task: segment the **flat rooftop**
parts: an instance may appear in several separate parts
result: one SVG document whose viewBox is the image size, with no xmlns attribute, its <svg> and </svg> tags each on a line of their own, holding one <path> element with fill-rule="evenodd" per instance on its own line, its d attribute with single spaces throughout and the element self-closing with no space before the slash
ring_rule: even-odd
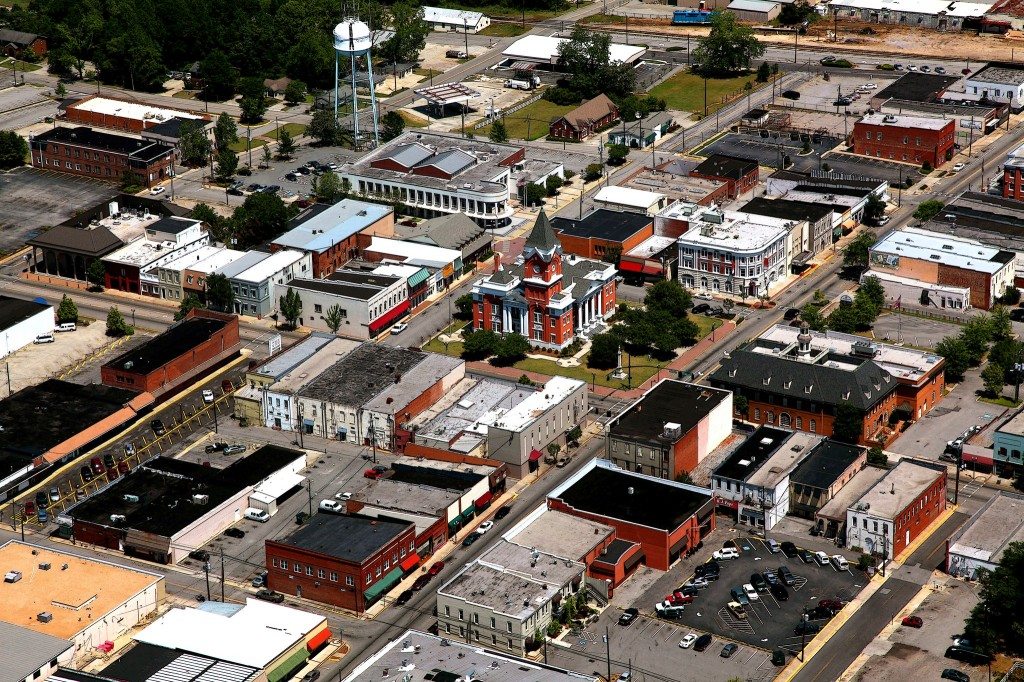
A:
<svg viewBox="0 0 1024 682">
<path fill-rule="evenodd" d="M 169 362 L 187 353 L 192 349 L 207 341 L 228 324 L 226 320 L 214 317 L 196 316 L 184 319 L 160 334 L 127 351 L 104 365 L 116 370 L 141 374 L 147 374 L 165 365 Z"/>
<path fill-rule="evenodd" d="M 712 247 L 719 250 L 736 251 L 747 251 L 763 249 L 775 242 L 786 238 L 790 231 L 790 221 L 773 217 L 729 211 L 725 212 L 709 208 L 698 211 L 696 216 L 691 216 L 689 228 L 679 239 L 680 244 Z"/>
<path fill-rule="evenodd" d="M 200 518 L 243 489 L 255 486 L 269 476 L 305 456 L 303 452 L 273 445 L 266 445 L 222 469 L 203 466 L 198 463 L 164 457 L 158 457 L 133 470 L 104 489 L 67 510 L 66 514 L 74 519 L 103 526 L 116 527 L 112 515 L 123 516 L 124 520 L 116 526 L 167 537 L 172 536 Z M 206 504 L 195 504 L 193 495 L 208 495 Z M 138 496 L 139 502 L 125 501 L 125 495 Z"/>
<path fill-rule="evenodd" d="M 712 154 L 694 168 L 692 172 L 702 176 L 721 177 L 734 180 L 738 180 L 753 172 L 757 171 L 758 165 L 757 160 L 720 154 Z"/>
<path fill-rule="evenodd" d="M 421 362 L 416 365 L 414 370 L 406 373 L 399 379 L 363 404 L 365 410 L 383 414 L 397 415 L 405 412 L 410 403 L 418 399 L 429 389 L 445 379 L 465 373 L 465 360 L 437 353 L 427 353 Z"/>
<path fill-rule="evenodd" d="M 61 670 L 55 682 L 111 682 L 123 680 L 133 682 L 161 682 L 166 679 L 175 682 L 251 682 L 263 672 L 255 668 L 169 648 L 137 642 L 96 675 Z"/>
<path fill-rule="evenodd" d="M 762 197 L 756 197 L 741 207 L 740 211 L 750 214 L 766 216 L 788 220 L 816 222 L 829 216 L 832 212 L 831 207 L 820 203 L 799 201 L 787 199 L 769 199 Z"/>
<path fill-rule="evenodd" d="M 551 225 L 555 232 L 581 238 L 623 242 L 652 225 L 655 219 L 645 214 L 627 211 L 617 211 L 602 208 L 592 211 L 581 219 L 556 217 L 551 220 Z"/>
<path fill-rule="evenodd" d="M 586 383 L 578 380 L 555 376 L 548 380 L 542 388 L 536 391 L 507 411 L 496 410 L 481 418 L 480 422 L 490 426 L 508 431 L 518 432 L 527 428 L 538 419 L 544 416 L 547 411 L 561 402 L 580 389 L 586 390 Z"/>
<path fill-rule="evenodd" d="M 860 499 L 884 477 L 888 470 L 871 466 L 867 466 L 860 471 L 827 502 L 817 513 L 821 517 L 838 520 L 845 522 L 847 515 L 847 510 L 857 503 Z"/>
<path fill-rule="evenodd" d="M 0 296 L 0 330 L 6 330 L 44 311 L 53 311 L 53 306 L 47 303 L 43 303 L 32 300 L 26 300 L 4 296 Z"/>
<path fill-rule="evenodd" d="M 111 263 L 135 266 L 141 269 L 146 269 L 152 263 L 166 256 L 169 251 L 179 248 L 179 244 L 172 241 L 152 241 L 147 237 L 143 237 L 129 243 L 125 246 L 110 253 L 103 257 L 103 261 Z M 147 225 L 148 231 L 151 225 Z"/>
<path fill-rule="evenodd" d="M 1024 435 L 1024 409 L 1021 409 L 997 427 L 996 431 L 1003 433 L 1014 435 Z"/>
<path fill-rule="evenodd" d="M 1024 203 L 1014 200 L 977 192 L 965 192 L 944 207 L 927 225 L 927 229 L 939 232 L 950 233 L 977 239 L 988 244 L 1015 251 L 1024 251 Z M 1017 149 L 1019 162 L 1024 162 L 1024 151 Z"/>
<path fill-rule="evenodd" d="M 827 488 L 860 457 L 864 455 L 864 449 L 860 447 L 825 438 L 796 466 L 790 475 L 790 480 L 794 483 L 816 488 Z"/>
<path fill-rule="evenodd" d="M 161 123 L 175 118 L 196 119 L 202 119 L 203 117 L 181 110 L 153 106 L 146 104 L 108 98 L 91 96 L 73 103 L 67 107 L 83 111 L 143 121 L 149 123 Z"/>
<path fill-rule="evenodd" d="M 874 94 L 871 99 L 887 100 L 891 99 L 918 102 L 932 102 L 937 101 L 940 95 L 950 86 L 959 80 L 959 76 L 920 73 L 922 72 L 906 72 L 891 84 Z M 923 0 L 911 0 L 916 3 Z M 844 0 L 844 5 L 851 0 Z"/>
<path fill-rule="evenodd" d="M 438 597 L 449 596 L 519 620 L 528 618 L 551 600 L 563 587 L 551 581 L 539 582 L 511 572 L 477 561 L 467 565 L 445 584 L 438 588 Z M 583 567 L 581 563 L 580 568 L 582 574 Z"/>
<path fill-rule="evenodd" d="M 257 368 L 253 373 L 262 377 L 278 379 L 295 367 L 310 357 L 336 337 L 332 334 L 313 332 L 311 335 L 273 356 Z"/>
<path fill-rule="evenodd" d="M 363 250 L 395 257 L 410 264 L 436 268 L 443 268 L 461 259 L 461 252 L 454 249 L 448 249 L 421 243 L 404 241 L 397 239 L 373 236 L 369 246 Z"/>
<path fill-rule="evenodd" d="M 304 258 L 305 254 L 298 251 L 285 249 L 272 254 L 235 275 L 231 279 L 258 284 L 269 279 L 283 270 L 291 266 Z M 240 258 L 237 262 L 242 262 Z"/>
<path fill-rule="evenodd" d="M 862 354 L 897 378 L 915 383 L 943 366 L 943 358 L 933 353 L 879 342 L 852 334 L 845 334 L 829 330 L 822 332 L 808 330 L 812 337 L 811 344 L 812 349 L 821 349 L 849 355 Z M 776 324 L 763 332 L 759 338 L 787 345 L 798 344 L 799 328 L 781 324 Z"/>
<path fill-rule="evenodd" d="M 665 195 L 660 192 L 639 189 L 631 187 L 612 185 L 600 189 L 594 197 L 595 202 L 626 205 L 645 210 L 664 199 Z"/>
<path fill-rule="evenodd" d="M 0 547 L 0 566 L 5 571 L 18 570 L 22 575 L 20 582 L 0 584 L 0 598 L 3 602 L 0 620 L 64 639 L 70 639 L 89 626 L 94 619 L 100 619 L 154 584 L 164 580 L 161 575 L 38 545 L 11 540 Z M 49 623 L 38 622 L 35 615 L 48 611 L 53 617 Z M 50 564 L 47 570 L 40 568 L 40 564 Z"/>
<path fill-rule="evenodd" d="M 507 48 L 502 53 L 504 57 L 518 60 L 541 61 L 551 61 L 558 58 L 558 47 L 568 39 L 539 35 L 527 35 L 515 41 Z M 611 62 L 632 63 L 645 52 L 647 48 L 640 46 L 628 45 L 612 42 L 609 47 L 609 58 Z"/>
<path fill-rule="evenodd" d="M 406 482 L 385 477 L 375 480 L 367 480 L 352 494 L 352 500 L 374 507 L 386 510 L 393 510 L 422 515 L 436 516 L 443 512 L 464 494 L 465 489 L 445 488 Z"/>
<path fill-rule="evenodd" d="M 337 337 L 333 337 L 327 344 L 319 347 L 315 353 L 306 357 L 279 377 L 277 381 L 270 386 L 268 390 L 277 393 L 286 393 L 297 392 L 308 383 L 318 378 L 322 373 L 347 355 L 360 345 L 359 341 Z"/>
<path fill-rule="evenodd" d="M 666 165 L 660 170 L 653 171 L 646 169 L 626 181 L 624 186 L 650 192 L 657 192 L 666 196 L 672 201 L 687 201 L 697 203 L 705 200 L 708 196 L 725 186 L 724 181 L 700 178 L 673 172 L 675 165 Z"/>
<path fill-rule="evenodd" d="M 483 471 L 476 467 L 458 464 L 446 469 L 421 465 L 432 460 L 423 459 L 423 463 L 417 460 L 415 464 L 407 464 L 400 461 L 394 462 L 388 476 L 392 481 L 452 490 L 467 490 L 494 471 L 494 467 L 487 467 Z"/>
<path fill-rule="evenodd" d="M 884 127 L 919 129 L 930 130 L 941 130 L 949 126 L 955 127 L 956 121 L 949 119 L 920 116 L 915 116 L 900 114 L 876 113 L 864 115 L 855 125 L 862 124 Z"/>
<path fill-rule="evenodd" d="M 514 528 L 506 534 L 505 539 L 523 547 L 540 551 L 550 555 L 579 561 L 597 545 L 614 533 L 614 529 L 610 526 L 559 511 L 551 510 L 542 507 L 540 514 L 535 516 L 527 525 Z"/>
<path fill-rule="evenodd" d="M 400 378 L 422 362 L 426 354 L 420 351 L 371 343 L 363 343 L 330 367 L 304 387 L 301 397 L 339 404 L 359 407 L 395 383 L 396 377 Z"/>
<path fill-rule="evenodd" d="M 610 518 L 647 526 L 668 532 L 674 531 L 701 508 L 712 501 L 711 490 L 621 470 L 602 460 L 592 460 L 591 465 L 552 492 L 548 497 L 560 500 L 575 509 Z"/>
<path fill-rule="evenodd" d="M 757 429 L 723 461 L 712 474 L 718 477 L 741 481 L 745 481 L 761 468 L 773 455 L 783 447 L 795 432 L 766 426 L 762 426 Z"/>
<path fill-rule="evenodd" d="M 1002 63 L 990 63 L 967 77 L 966 81 L 971 81 L 981 83 L 993 83 L 1019 86 L 1024 84 L 1024 69 L 1017 65 Z"/>
<path fill-rule="evenodd" d="M 876 263 L 879 257 L 899 258 L 903 257 L 942 262 L 944 265 L 989 274 L 993 274 L 1001 270 L 1014 260 L 1016 254 L 983 244 L 979 241 L 908 227 L 900 230 L 893 230 L 871 247 L 871 262 Z"/>
<path fill-rule="evenodd" d="M 950 545 L 950 553 L 968 556 L 985 562 L 998 563 L 1009 544 L 1015 542 L 1024 542 L 1024 496 L 1014 493 L 1000 492 L 993 499 L 977 512 Z"/>
<path fill-rule="evenodd" d="M 360 301 L 368 301 L 399 279 L 391 277 L 377 276 L 381 281 L 386 282 L 382 285 L 356 284 L 330 279 L 318 279 L 308 278 L 292 279 L 288 282 L 287 287 L 317 292 Z"/>
<path fill-rule="evenodd" d="M 948 473 L 947 468 L 942 464 L 928 465 L 921 462 L 903 459 L 857 501 L 870 505 L 869 509 L 870 515 L 881 518 L 893 519 L 940 477 L 945 478 Z"/>
<path fill-rule="evenodd" d="M 500 410 L 509 411 L 534 392 L 533 388 L 489 378 L 468 377 L 462 381 L 470 381 L 470 387 L 461 394 L 453 392 L 441 399 L 449 404 L 441 404 L 439 413 L 424 421 L 417 435 L 417 440 L 422 438 L 450 443 L 463 433 L 469 431 L 485 436 L 487 427 L 481 423 L 481 419 L 490 412 Z"/>
<path fill-rule="evenodd" d="M 745 480 L 748 485 L 755 486 L 766 489 L 773 489 L 781 482 L 788 477 L 793 470 L 814 447 L 822 441 L 822 437 L 802 431 L 795 431 L 787 438 L 782 446 L 772 454 L 762 466 L 756 468 Z"/>
<path fill-rule="evenodd" d="M 587 567 L 577 559 L 569 559 L 560 555 L 552 555 L 535 548 L 530 548 L 501 539 L 490 546 L 478 557 L 478 562 L 541 582 L 551 582 L 557 585 L 565 585 L 584 572 Z"/>
<path fill-rule="evenodd" d="M 317 512 L 305 524 L 284 538 L 275 540 L 281 544 L 291 546 L 337 558 L 344 561 L 360 564 L 412 526 L 411 522 L 375 518 L 354 514 L 338 514 Z"/>
<path fill-rule="evenodd" d="M 408 682 L 456 682 L 471 675 L 485 675 L 486 682 L 593 682 L 595 677 L 553 667 L 522 658 L 490 651 L 476 644 L 467 644 L 456 639 L 444 638 L 413 630 L 409 630 L 395 638 L 358 665 L 342 682 L 365 682 L 369 680 L 384 680 L 395 671 L 402 670 L 402 676 L 408 676 Z M 411 669 L 402 669 L 405 663 L 411 664 Z"/>
<path fill-rule="evenodd" d="M 132 161 L 151 163 L 172 153 L 172 149 L 166 145 L 125 135 L 117 135 L 83 126 L 75 127 L 57 126 L 34 136 L 32 140 L 33 144 L 55 143 L 100 150 L 127 156 Z"/>
<path fill-rule="evenodd" d="M 273 243 L 284 247 L 307 251 L 322 252 L 364 230 L 394 212 L 393 206 L 364 202 L 346 198 L 334 204 L 275 239 Z"/>
<path fill-rule="evenodd" d="M 668 438 L 664 436 L 667 424 L 674 423 L 681 427 L 680 438 L 701 422 L 713 410 L 723 402 L 730 399 L 731 393 L 727 391 L 665 378 L 654 386 L 625 411 L 611 422 L 609 432 L 610 436 L 655 441 L 674 442 L 676 437 Z"/>
</svg>

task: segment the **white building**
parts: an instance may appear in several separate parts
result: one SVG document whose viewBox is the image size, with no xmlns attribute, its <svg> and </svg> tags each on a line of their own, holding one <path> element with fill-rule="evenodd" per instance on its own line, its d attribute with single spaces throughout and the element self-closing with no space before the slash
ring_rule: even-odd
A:
<svg viewBox="0 0 1024 682">
<path fill-rule="evenodd" d="M 532 640 L 536 631 L 545 632 L 557 609 L 557 604 L 583 589 L 586 566 L 582 563 L 537 551 L 500 539 L 475 561 L 467 565 L 437 591 L 438 634 L 516 655 L 525 655 L 527 640 Z"/>
<path fill-rule="evenodd" d="M 946 571 L 951 576 L 974 580 L 978 578 L 978 569 L 994 571 L 1011 543 L 1024 542 L 1024 496 L 1017 493 L 999 492 L 975 513 L 973 517 L 950 538 L 947 544 Z"/>
<path fill-rule="evenodd" d="M 490 19 L 482 13 L 477 12 L 435 7 L 423 6 L 423 21 L 430 25 L 433 31 L 463 31 L 471 33 L 477 33 L 491 24 Z"/>
<path fill-rule="evenodd" d="M 530 34 L 518 39 L 503 51 L 502 55 L 506 60 L 515 61 L 529 61 L 541 63 L 556 64 L 559 58 L 558 47 L 568 39 L 536 34 Z M 643 46 L 621 44 L 612 42 L 609 47 L 609 61 L 627 64 L 633 64 L 648 50 Z"/>
<path fill-rule="evenodd" d="M 310 356 L 290 369 L 275 382 L 245 389 L 251 395 L 257 395 L 262 409 L 263 422 L 266 427 L 284 431 L 293 431 L 298 429 L 297 406 L 297 395 L 304 385 L 316 379 L 324 371 L 336 363 L 359 345 L 358 341 L 341 338 L 334 338 Z"/>
<path fill-rule="evenodd" d="M 286 249 L 270 254 L 258 251 L 252 251 L 217 271 L 230 281 L 234 295 L 234 312 L 238 314 L 262 317 L 270 314 L 277 309 L 280 296 L 286 291 L 283 285 L 293 279 L 310 277 L 312 272 L 311 253 Z"/>
<path fill-rule="evenodd" d="M 509 410 L 499 408 L 481 417 L 478 422 L 488 427 L 487 457 L 508 463 L 510 477 L 521 478 L 536 468 L 548 445 L 555 442 L 564 446 L 566 434 L 583 422 L 589 410 L 587 384 L 582 381 L 556 376 L 547 381 L 543 388 L 525 399 Z"/>
<path fill-rule="evenodd" d="M 175 216 L 168 216 L 146 226 L 144 236 L 101 258 L 107 269 L 107 287 L 155 297 L 160 297 L 160 284 L 157 274 L 157 269 L 171 262 L 196 251 L 209 244 L 209 235 L 203 230 L 201 221 Z M 137 275 L 138 283 L 134 283 Z"/>
<path fill-rule="evenodd" d="M 451 282 L 462 274 L 463 264 L 461 251 L 416 242 L 373 236 L 368 247 L 364 248 L 363 257 L 371 261 L 394 262 L 427 268 L 431 273 L 428 283 L 426 295 L 428 296 L 446 289 Z"/>
<path fill-rule="evenodd" d="M 644 213 L 648 215 L 654 215 L 666 207 L 667 198 L 665 194 L 626 187 L 616 186 L 607 186 L 600 189 L 594 198 L 595 203 L 599 204 L 606 208 L 617 210 L 624 210 Z"/>
<path fill-rule="evenodd" d="M 993 101 L 1009 105 L 1013 111 L 1020 111 L 1024 106 L 1024 68 L 1015 64 L 993 63 L 985 66 L 965 78 L 965 89 L 967 94 L 974 95 Z"/>
<path fill-rule="evenodd" d="M 408 290 L 405 278 L 344 270 L 338 270 L 326 279 L 303 278 L 290 280 L 282 290 L 290 289 L 298 293 L 302 306 L 299 325 L 319 331 L 333 332 L 328 323 L 328 316 L 334 311 L 340 315 L 340 325 L 335 333 L 351 338 L 362 339 L 372 339 L 398 321 L 409 309 Z"/>
<path fill-rule="evenodd" d="M 832 0 L 828 4 L 829 11 L 836 14 L 841 18 L 850 18 L 868 22 L 898 24 L 905 26 L 943 30 L 960 30 L 965 19 L 981 19 L 993 4 L 985 3 L 939 0 Z"/>
<path fill-rule="evenodd" d="M 4 296 L 0 296 L 0 353 L 0 357 L 5 357 L 32 343 L 39 336 L 53 332 L 55 325 L 55 316 L 53 307 L 47 304 Z"/>
<path fill-rule="evenodd" d="M 683 286 L 706 295 L 722 293 L 743 297 L 758 297 L 773 294 L 788 274 L 793 256 L 799 254 L 804 228 L 796 221 L 728 211 L 680 202 L 672 205 L 658 215 L 659 220 L 685 222 L 689 229 L 678 238 L 678 279 Z"/>
</svg>

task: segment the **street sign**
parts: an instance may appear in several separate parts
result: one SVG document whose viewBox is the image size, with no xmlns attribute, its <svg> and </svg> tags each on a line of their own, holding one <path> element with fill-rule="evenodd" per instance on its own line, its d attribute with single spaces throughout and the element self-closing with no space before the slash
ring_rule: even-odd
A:
<svg viewBox="0 0 1024 682">
<path fill-rule="evenodd" d="M 281 350 L 282 346 L 282 338 L 280 334 L 277 334 L 270 338 L 268 343 L 269 351 L 270 355 L 274 355 L 277 352 Z"/>
</svg>

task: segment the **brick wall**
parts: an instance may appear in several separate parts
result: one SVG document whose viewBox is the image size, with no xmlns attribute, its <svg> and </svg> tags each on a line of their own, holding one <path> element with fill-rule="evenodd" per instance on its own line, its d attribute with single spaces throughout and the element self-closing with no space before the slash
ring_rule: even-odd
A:
<svg viewBox="0 0 1024 682">
<path fill-rule="evenodd" d="M 920 165 L 926 161 L 934 167 L 938 167 L 945 162 L 947 153 L 953 149 L 955 134 L 955 122 L 951 120 L 942 129 L 936 130 L 890 125 L 877 125 L 860 122 L 855 123 L 853 133 L 854 153 Z"/>
<path fill-rule="evenodd" d="M 895 519 L 895 528 L 893 540 L 893 557 L 897 556 L 936 520 L 945 508 L 947 475 L 941 471 L 933 483 L 905 509 Z"/>
<path fill-rule="evenodd" d="M 938 278 L 937 284 L 941 284 L 970 289 L 970 302 L 973 307 L 987 310 L 991 308 L 994 303 L 991 296 L 991 277 L 985 273 L 963 269 L 939 263 L 937 272 Z"/>
</svg>

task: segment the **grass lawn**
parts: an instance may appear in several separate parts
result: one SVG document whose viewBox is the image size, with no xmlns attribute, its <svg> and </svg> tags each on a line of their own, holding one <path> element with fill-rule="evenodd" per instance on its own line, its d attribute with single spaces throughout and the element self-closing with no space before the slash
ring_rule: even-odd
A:
<svg viewBox="0 0 1024 682">
<path fill-rule="evenodd" d="M 520 23 L 494 23 L 479 31 L 479 35 L 494 37 L 513 37 L 521 35 L 526 32 L 527 28 L 523 27 Z"/>
<path fill-rule="evenodd" d="M 279 130 L 286 130 L 293 138 L 305 133 L 306 125 L 295 123 L 288 123 L 283 125 L 279 128 L 275 126 L 275 128 L 269 132 L 265 134 L 265 137 L 277 141 L 279 132 Z"/>
<path fill-rule="evenodd" d="M 0 64 L 0 66 L 10 69 L 16 62 L 17 72 L 30 72 L 35 71 L 41 68 L 39 64 L 18 60 L 11 58 L 5 58 Z"/>
<path fill-rule="evenodd" d="M 427 126 L 428 122 L 420 117 L 405 111 L 399 109 L 399 113 L 405 122 L 407 127 L 418 128 L 422 128 Z"/>
<path fill-rule="evenodd" d="M 31 0 L 0 0 L 0 6 L 13 7 L 18 6 L 24 8 L 28 8 L 29 4 Z"/>
<path fill-rule="evenodd" d="M 536 140 L 548 135 L 550 122 L 556 118 L 570 111 L 576 107 L 569 105 L 560 105 L 541 99 L 503 118 L 510 139 Z M 485 137 L 489 135 L 491 126 L 485 126 L 474 133 L 479 137 Z"/>
<path fill-rule="evenodd" d="M 649 93 L 665 100 L 669 109 L 699 113 L 704 111 L 704 80 L 698 75 L 688 72 L 682 72 L 653 88 Z M 748 75 L 730 78 L 710 78 L 707 82 L 707 96 L 708 112 L 711 113 L 723 106 L 723 98 L 731 95 L 744 94 L 743 85 L 748 81 L 752 82 L 755 90 L 765 85 L 755 82 L 756 75 L 752 73 Z"/>
<path fill-rule="evenodd" d="M 186 99 L 190 99 L 194 100 L 198 98 L 199 91 L 180 90 L 172 94 L 172 98 Z"/>
<path fill-rule="evenodd" d="M 443 74 L 443 71 L 434 69 L 426 69 L 419 67 L 413 69 L 413 73 L 423 77 L 421 81 L 430 79 L 434 76 L 439 76 Z"/>
<path fill-rule="evenodd" d="M 236 142 L 229 144 L 230 149 L 236 152 L 242 152 L 247 151 L 247 138 L 242 134 Z M 251 141 L 252 145 L 252 149 L 254 154 L 258 152 L 262 157 L 262 146 L 266 141 L 259 137 L 253 137 Z"/>
<path fill-rule="evenodd" d="M 582 357 L 580 366 L 572 367 L 561 367 L 553 360 L 530 358 L 518 362 L 513 365 L 515 369 L 534 372 L 548 375 L 556 375 L 568 377 L 611 388 L 626 388 L 630 386 L 635 387 L 645 381 L 669 363 L 659 362 L 647 356 L 641 356 L 631 357 L 628 353 L 622 352 L 622 365 L 626 369 L 632 361 L 631 381 L 616 379 L 609 376 L 613 370 L 599 369 L 591 369 L 586 366 L 587 356 Z"/>
<path fill-rule="evenodd" d="M 598 13 L 580 19 L 578 23 L 611 24 L 624 24 L 626 20 L 624 16 L 604 14 L 605 13 Z"/>
<path fill-rule="evenodd" d="M 688 318 L 694 322 L 699 327 L 698 339 L 701 339 L 710 334 L 713 328 L 722 326 L 723 321 L 717 318 L 705 316 L 700 314 L 689 313 Z"/>
<path fill-rule="evenodd" d="M 1020 402 L 1014 402 L 1012 398 L 1005 396 L 999 396 L 998 398 L 980 397 L 979 400 L 986 403 L 992 404 L 1006 408 L 1014 408 L 1019 406 Z"/>
</svg>

